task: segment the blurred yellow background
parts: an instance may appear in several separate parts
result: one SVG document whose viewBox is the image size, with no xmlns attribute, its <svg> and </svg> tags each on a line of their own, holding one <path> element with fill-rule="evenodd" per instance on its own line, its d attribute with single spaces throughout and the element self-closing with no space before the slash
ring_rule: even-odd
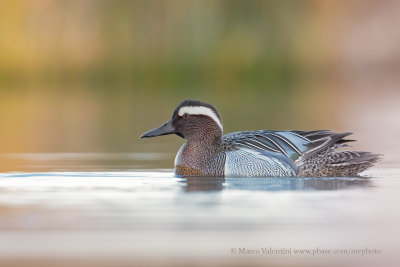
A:
<svg viewBox="0 0 400 267">
<path fill-rule="evenodd" d="M 138 140 L 141 133 L 162 123 L 169 118 L 177 104 L 188 97 L 215 104 L 222 116 L 225 132 L 252 129 L 310 129 L 325 128 L 340 131 L 355 131 L 360 146 L 382 153 L 392 149 L 392 137 L 400 134 L 399 116 L 400 32 L 400 1 L 247 1 L 243 0 L 221 1 L 148 0 L 138 1 L 84 0 L 0 0 L 0 153 L 67 152 L 107 152 L 162 151 L 175 152 L 182 141 L 175 136 L 143 141 Z"/>
</svg>

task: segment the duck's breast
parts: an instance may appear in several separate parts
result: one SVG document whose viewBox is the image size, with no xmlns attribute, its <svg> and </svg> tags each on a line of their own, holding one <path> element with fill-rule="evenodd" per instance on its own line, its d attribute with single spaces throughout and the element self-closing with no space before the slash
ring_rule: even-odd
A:
<svg viewBox="0 0 400 267">
<path fill-rule="evenodd" d="M 189 146 L 185 143 L 181 148 L 177 154 L 175 160 L 175 175 L 180 176 L 216 176 L 220 177 L 224 176 L 225 157 L 225 153 L 222 152 L 217 154 L 208 153 L 206 149 L 197 147 L 194 148 Z"/>
</svg>

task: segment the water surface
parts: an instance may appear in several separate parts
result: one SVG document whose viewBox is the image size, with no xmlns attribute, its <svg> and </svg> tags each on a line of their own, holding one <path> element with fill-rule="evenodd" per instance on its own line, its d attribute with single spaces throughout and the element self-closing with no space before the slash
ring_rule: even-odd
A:
<svg viewBox="0 0 400 267">
<path fill-rule="evenodd" d="M 392 164 L 383 163 L 358 177 L 314 178 L 181 178 L 173 176 L 173 169 L 132 169 L 118 170 L 121 166 L 109 171 L 76 171 L 4 172 L 0 176 L 0 262 L 22 264 L 29 262 L 37 265 L 60 263 L 68 264 L 88 263 L 107 266 L 112 262 L 124 265 L 140 264 L 157 266 L 164 265 L 175 266 L 198 262 L 214 264 L 239 265 L 244 262 L 251 265 L 262 265 L 266 263 L 295 263 L 306 266 L 308 262 L 344 261 L 367 265 L 382 262 L 393 263 L 397 258 L 395 252 L 399 247 L 396 238 L 400 221 L 398 206 L 400 199 L 400 169 Z M 364 255 L 292 255 L 293 249 L 374 249 L 380 253 Z M 67 157 L 60 155 L 29 155 L 48 168 L 52 164 L 58 168 L 70 168 Z M 237 255 L 237 248 L 245 248 L 254 251 L 263 248 L 283 249 L 292 250 L 291 255 Z M 106 156 L 102 154 L 67 155 L 76 161 L 88 159 L 104 160 Z M 151 159 L 152 155 L 129 155 L 137 160 Z M 45 157 L 63 162 L 68 165 L 61 167 Z M 127 155 L 113 155 L 117 161 L 126 159 Z M 86 168 L 94 168 L 97 164 L 89 164 Z"/>
</svg>

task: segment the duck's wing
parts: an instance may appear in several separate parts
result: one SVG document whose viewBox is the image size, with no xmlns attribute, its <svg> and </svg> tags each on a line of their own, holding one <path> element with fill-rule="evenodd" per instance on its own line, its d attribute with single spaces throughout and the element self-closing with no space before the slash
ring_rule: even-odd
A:
<svg viewBox="0 0 400 267">
<path fill-rule="evenodd" d="M 303 131 L 278 131 L 261 130 L 257 131 L 247 131 L 230 133 L 223 136 L 223 140 L 224 148 L 228 151 L 236 150 L 241 148 L 245 148 L 269 152 L 278 153 L 290 158 L 294 161 L 303 160 L 312 156 L 338 143 L 344 143 L 354 140 L 347 140 L 342 138 L 351 134 L 350 132 L 344 133 L 335 133 L 329 130 Z"/>
</svg>

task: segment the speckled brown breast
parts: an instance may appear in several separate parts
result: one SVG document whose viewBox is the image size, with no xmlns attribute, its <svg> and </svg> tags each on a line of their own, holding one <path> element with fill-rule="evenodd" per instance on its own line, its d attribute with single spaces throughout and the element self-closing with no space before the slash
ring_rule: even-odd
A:
<svg viewBox="0 0 400 267">
<path fill-rule="evenodd" d="M 195 147 L 189 147 L 184 144 L 181 148 L 176 157 L 175 164 L 175 174 L 179 176 L 224 176 L 225 159 L 226 157 L 224 151 L 216 154 L 208 153 L 207 149 L 203 148 Z"/>
<path fill-rule="evenodd" d="M 203 173 L 199 170 L 194 168 L 182 166 L 183 165 L 176 165 L 175 168 L 175 174 L 181 176 L 201 176 L 202 174 Z"/>
</svg>

